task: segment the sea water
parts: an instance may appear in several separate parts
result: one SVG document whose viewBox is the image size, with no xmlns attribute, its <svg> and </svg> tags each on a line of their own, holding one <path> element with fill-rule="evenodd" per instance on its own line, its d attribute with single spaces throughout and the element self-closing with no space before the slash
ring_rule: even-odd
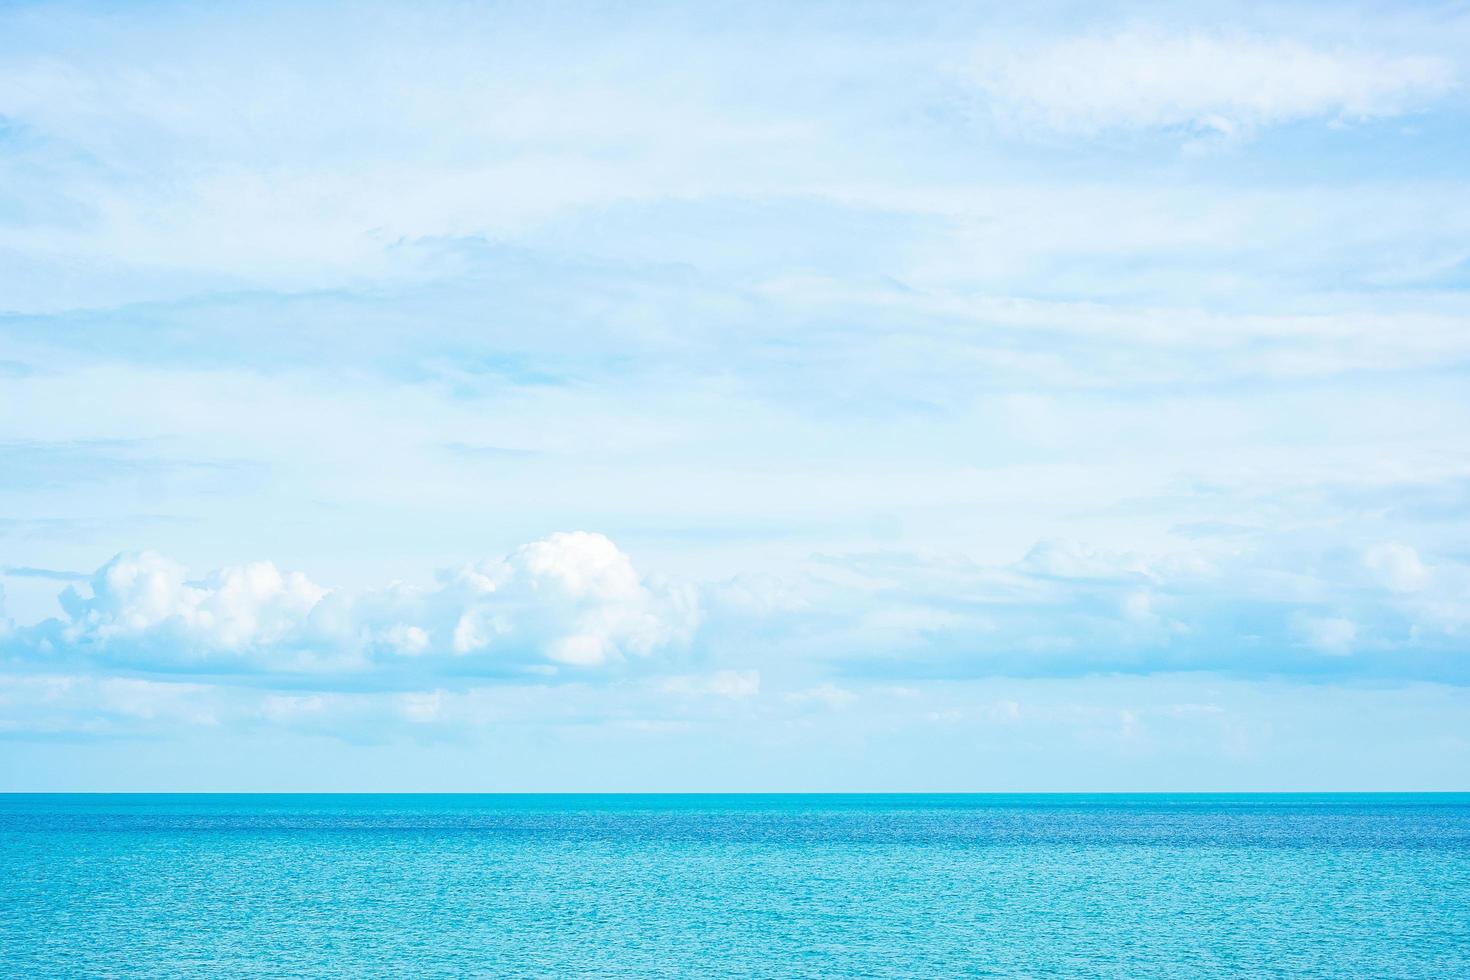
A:
<svg viewBox="0 0 1470 980">
<path fill-rule="evenodd" d="M 0 971 L 9 976 L 148 977 L 516 977 L 1470 977 L 1470 795 L 722 796 L 310 796 L 0 795 Z"/>
</svg>

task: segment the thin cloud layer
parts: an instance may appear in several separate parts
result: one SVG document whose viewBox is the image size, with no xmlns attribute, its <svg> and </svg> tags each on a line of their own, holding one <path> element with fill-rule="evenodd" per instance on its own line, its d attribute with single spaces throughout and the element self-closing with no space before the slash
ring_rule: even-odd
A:
<svg viewBox="0 0 1470 980">
<path fill-rule="evenodd" d="M 1247 35 L 1128 31 L 1052 40 L 1029 49 L 982 55 L 977 71 L 979 82 L 996 112 L 1021 123 L 1064 132 L 1088 134 L 1117 129 L 1181 128 L 1232 136 L 1269 126 L 1314 119 L 1347 122 L 1401 115 L 1419 109 L 1450 90 L 1455 80 L 1452 66 L 1442 58 L 1321 47 L 1295 40 Z"/>
<path fill-rule="evenodd" d="M 723 632 L 744 637 L 756 617 L 762 621 L 761 641 L 787 654 L 823 657 L 848 676 L 875 679 L 1080 676 L 1122 672 L 1139 675 L 1205 671 L 1243 676 L 1304 677 L 1376 676 L 1470 683 L 1470 664 L 1460 652 L 1470 632 L 1470 616 L 1456 610 L 1457 596 L 1470 586 L 1470 566 L 1448 555 L 1431 563 L 1402 542 L 1350 548 L 1307 534 L 1280 541 L 1254 534 L 1195 541 L 1194 547 L 1159 553 L 1107 551 L 1068 541 L 1040 541 L 1018 561 L 997 565 L 946 556 L 878 552 L 813 561 L 783 580 L 735 580 L 707 590 L 709 643 L 721 644 Z"/>
</svg>

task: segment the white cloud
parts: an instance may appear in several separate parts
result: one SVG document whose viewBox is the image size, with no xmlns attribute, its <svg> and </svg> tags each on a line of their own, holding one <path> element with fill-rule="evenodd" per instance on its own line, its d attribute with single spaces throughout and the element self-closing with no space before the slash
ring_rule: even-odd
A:
<svg viewBox="0 0 1470 980">
<path fill-rule="evenodd" d="M 1284 534 L 1173 539 L 1127 551 L 1044 541 L 1013 562 L 894 552 L 816 557 L 788 568 L 782 603 L 723 602 L 721 585 L 708 586 L 710 617 L 702 624 L 697 590 L 640 574 L 627 555 L 598 533 L 558 533 L 492 559 L 444 571 L 430 587 L 395 586 L 362 592 L 328 591 L 301 575 L 284 574 L 267 563 L 224 569 L 193 581 L 181 566 L 155 554 L 121 555 L 98 571 L 91 585 L 65 594 L 69 619 L 19 627 L 0 646 L 6 653 L 53 662 L 88 660 L 146 671 L 210 664 L 239 671 L 311 673 L 336 690 L 347 675 L 375 672 L 382 687 L 403 691 L 464 676 L 552 675 L 650 657 L 688 645 L 697 632 L 709 672 L 672 675 L 654 665 L 646 691 L 667 695 L 740 699 L 760 695 L 766 664 L 801 658 L 855 664 L 889 684 L 920 676 L 1039 675 L 1106 670 L 1322 670 L 1319 653 L 1346 655 L 1334 669 L 1351 672 L 1389 664 L 1406 675 L 1441 677 L 1455 668 L 1437 652 L 1457 648 L 1463 635 L 1464 564 L 1437 553 L 1433 575 L 1409 545 L 1376 543 L 1348 547 L 1320 530 Z M 830 685 L 776 695 L 790 705 L 841 707 L 854 692 Z"/>
<path fill-rule="evenodd" d="M 1114 34 L 1068 38 L 1030 49 L 984 53 L 979 70 L 980 84 L 1002 117 L 1065 132 L 1092 133 L 1109 130 L 1173 127 L 1230 135 L 1262 126 L 1316 118 L 1351 120 L 1397 115 L 1414 109 L 1447 91 L 1454 82 L 1450 66 L 1439 58 L 1313 47 L 1294 40 L 1237 35 L 1171 34 L 1154 31 L 1126 31 Z"/>
<path fill-rule="evenodd" d="M 602 534 L 556 533 L 522 547 L 505 559 L 484 561 L 444 575 L 439 586 L 424 591 L 398 586 L 354 597 L 325 590 L 299 573 L 282 574 L 270 561 L 223 568 L 193 582 L 182 565 L 152 552 L 118 555 L 91 579 L 89 596 L 71 587 L 60 597 L 69 619 L 53 631 L 47 623 L 22 631 L 37 641 L 53 637 L 63 645 L 100 647 L 112 654 L 146 660 L 186 661 L 210 657 L 254 658 L 263 666 L 284 669 L 321 662 L 320 651 L 351 659 L 382 652 L 395 656 L 486 656 L 593 667 L 629 656 L 643 656 L 690 639 L 699 620 L 694 589 L 642 578 L 625 555 Z"/>
<path fill-rule="evenodd" d="M 60 598 L 71 620 L 64 634 L 68 640 L 106 641 L 165 629 L 175 631 L 188 641 L 228 650 L 280 642 L 296 631 L 327 592 L 299 573 L 282 574 L 270 561 L 223 568 L 196 582 L 187 580 L 184 567 L 157 553 L 120 554 L 96 572 L 91 581 L 91 596 L 84 598 L 75 588 L 68 588 Z"/>
<path fill-rule="evenodd" d="M 549 660 L 572 665 L 597 665 L 629 655 L 644 656 L 661 647 L 688 640 L 697 624 L 697 605 L 693 590 L 641 579 L 626 555 L 600 533 L 558 533 L 524 546 L 505 560 L 468 565 L 449 578 L 445 589 L 461 599 L 462 608 L 453 626 L 453 652 L 465 654 L 505 645 L 519 634 L 533 634 Z"/>
</svg>

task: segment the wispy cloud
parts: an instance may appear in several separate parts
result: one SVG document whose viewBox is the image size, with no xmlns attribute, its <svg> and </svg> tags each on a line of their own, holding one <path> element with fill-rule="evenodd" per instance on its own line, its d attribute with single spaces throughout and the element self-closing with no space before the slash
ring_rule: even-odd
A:
<svg viewBox="0 0 1470 980">
<path fill-rule="evenodd" d="M 1118 129 L 1178 128 L 1233 137 L 1266 126 L 1315 119 L 1342 123 L 1400 115 L 1423 107 L 1450 91 L 1455 79 L 1453 65 L 1439 57 L 1323 47 L 1293 39 L 1222 33 L 1167 33 L 1154 29 L 1062 38 L 1014 51 L 984 51 L 977 62 L 977 79 L 996 112 L 1025 124 L 1086 134 Z"/>
<path fill-rule="evenodd" d="M 670 677 L 661 682 L 661 690 L 670 694 L 681 695 L 710 696 L 739 699 L 752 697 L 760 693 L 760 673 L 754 670 L 720 670 L 707 675 L 683 675 Z"/>
<path fill-rule="evenodd" d="M 0 569 L 0 574 L 11 577 L 73 582 L 85 581 L 89 576 L 85 573 L 25 566 L 6 566 Z"/>
</svg>

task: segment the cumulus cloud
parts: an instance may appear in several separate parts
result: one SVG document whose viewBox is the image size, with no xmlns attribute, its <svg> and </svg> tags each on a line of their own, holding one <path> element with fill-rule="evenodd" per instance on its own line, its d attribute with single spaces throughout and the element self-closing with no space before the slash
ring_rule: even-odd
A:
<svg viewBox="0 0 1470 980">
<path fill-rule="evenodd" d="M 70 587 L 61 594 L 61 603 L 71 620 L 62 633 L 67 642 L 106 643 L 112 640 L 166 632 L 182 643 L 216 649 L 233 650 L 279 643 L 296 633 L 327 592 L 299 573 L 282 574 L 271 562 L 257 562 L 215 570 L 200 581 L 189 581 L 185 567 L 157 553 L 144 552 L 118 555 L 91 577 L 89 597 Z"/>
<path fill-rule="evenodd" d="M 1451 66 L 1437 58 L 1316 47 L 1289 39 L 1217 34 L 1172 34 L 1153 31 L 1126 31 L 1112 34 L 1064 38 L 1035 48 L 983 55 L 978 74 L 981 86 L 1000 115 L 1028 124 L 1065 132 L 1090 134 L 1108 130 L 1179 128 L 1229 135 L 1259 127 L 1309 119 L 1356 120 L 1397 115 L 1417 108 L 1447 91 L 1454 82 Z"/>
<path fill-rule="evenodd" d="M 597 665 L 626 655 L 643 656 L 674 642 L 687 641 L 698 619 L 693 591 L 641 579 L 626 555 L 603 535 L 575 532 L 555 534 L 522 547 L 507 559 L 468 566 L 448 577 L 444 588 L 461 609 L 451 632 L 452 651 L 462 655 L 492 648 L 518 632 L 532 632 L 548 659 L 571 665 Z"/>
<path fill-rule="evenodd" d="M 70 587 L 60 596 L 67 618 L 18 631 L 25 641 L 64 650 L 94 650 L 112 658 L 190 662 L 212 660 L 276 669 L 400 658 L 497 658 L 511 662 L 544 661 L 587 668 L 648 654 L 690 640 L 699 619 L 694 589 L 640 576 L 624 553 L 600 533 L 557 533 L 524 546 L 505 558 L 484 561 L 443 573 L 437 586 L 423 590 L 397 586 L 358 595 L 329 591 L 300 573 L 284 573 L 267 561 L 219 569 L 196 581 L 181 564 L 153 552 L 118 555 L 95 573 L 86 590 Z"/>
</svg>

